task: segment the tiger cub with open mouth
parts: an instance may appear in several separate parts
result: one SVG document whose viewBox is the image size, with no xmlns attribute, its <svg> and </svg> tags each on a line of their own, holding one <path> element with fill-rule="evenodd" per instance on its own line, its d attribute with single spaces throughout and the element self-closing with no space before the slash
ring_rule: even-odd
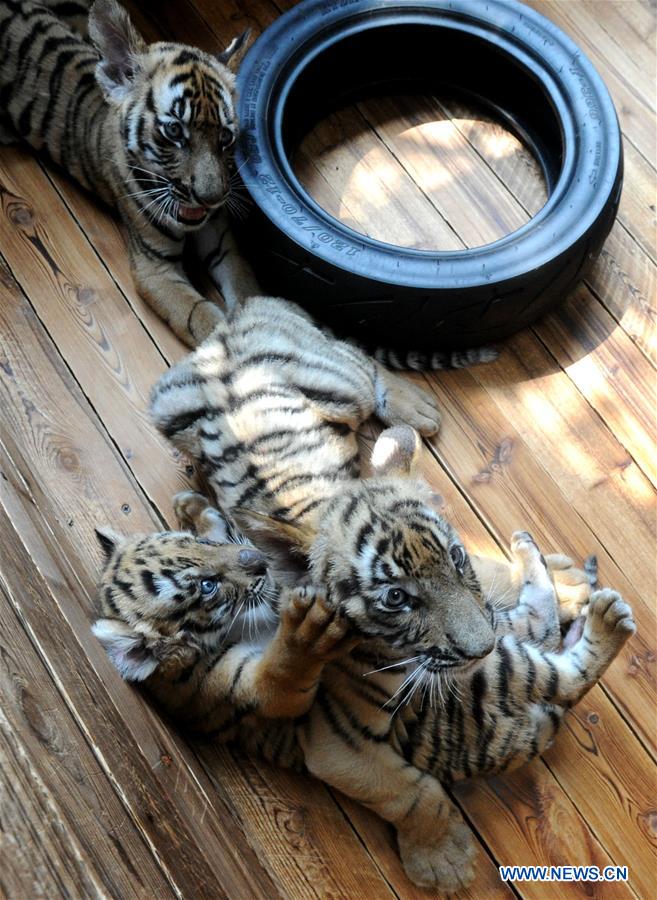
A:
<svg viewBox="0 0 657 900">
<path fill-rule="evenodd" d="M 213 55 L 191 46 L 164 41 L 146 44 L 117 0 L 98 0 L 94 3 L 23 0 L 0 0 L 0 143 L 21 139 L 60 165 L 83 186 L 119 211 L 126 230 L 132 272 L 138 291 L 184 342 L 193 347 L 210 333 L 221 317 L 220 309 L 195 290 L 183 270 L 183 249 L 186 238 L 203 226 L 219 207 L 233 203 L 235 182 L 232 150 L 239 130 L 235 110 L 235 71 L 246 49 L 248 31 L 234 40 L 224 52 Z M 85 13 L 89 6 L 88 42 L 78 30 L 85 27 Z"/>
</svg>

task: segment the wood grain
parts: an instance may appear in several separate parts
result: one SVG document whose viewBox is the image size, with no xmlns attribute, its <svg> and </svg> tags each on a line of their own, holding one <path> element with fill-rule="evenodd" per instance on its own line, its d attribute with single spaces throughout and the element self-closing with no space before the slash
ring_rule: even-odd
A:
<svg viewBox="0 0 657 900">
<path fill-rule="evenodd" d="M 87 897 L 175 897 L 172 885 L 167 881 L 151 851 L 123 807 L 110 782 L 54 686 L 44 666 L 13 611 L 11 599 L 3 586 L 0 572 L 0 690 L 3 700 L 0 716 L 0 829 L 0 890 L 9 897 L 84 893 Z"/>
</svg>

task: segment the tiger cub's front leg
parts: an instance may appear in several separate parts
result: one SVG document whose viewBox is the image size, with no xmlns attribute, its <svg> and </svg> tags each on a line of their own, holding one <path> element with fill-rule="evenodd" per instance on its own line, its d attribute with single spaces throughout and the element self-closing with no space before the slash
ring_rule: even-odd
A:
<svg viewBox="0 0 657 900">
<path fill-rule="evenodd" d="M 211 733 L 223 726 L 234 710 L 242 710 L 268 719 L 295 718 L 306 713 L 312 705 L 324 665 L 330 660 L 347 652 L 354 646 L 354 642 L 347 634 L 347 626 L 326 605 L 321 596 L 308 589 L 291 591 L 280 617 L 277 630 L 265 649 L 240 642 L 229 649 L 204 677 L 192 699 L 189 711 L 197 729 Z"/>
<path fill-rule="evenodd" d="M 251 267 L 238 250 L 234 235 L 226 215 L 219 213 L 195 235 L 194 243 L 199 256 L 215 286 L 223 296 L 227 312 L 230 314 L 249 298 L 260 295 L 262 291 Z"/>
<path fill-rule="evenodd" d="M 149 247 L 144 237 L 139 239 L 129 232 L 130 259 L 133 277 L 138 291 L 161 318 L 168 323 L 177 336 L 186 344 L 193 348 L 203 342 L 225 318 L 218 306 L 198 293 L 189 282 L 182 268 L 182 263 L 175 258 L 165 258 L 170 255 L 175 257 L 180 248 L 178 244 L 171 242 L 171 255 Z"/>
<path fill-rule="evenodd" d="M 328 605 L 322 595 L 310 586 L 294 589 L 282 598 L 280 620 L 276 633 L 265 649 L 253 678 L 254 688 L 260 699 L 260 714 L 269 717 L 297 717 L 307 712 L 313 703 L 324 665 L 328 662 L 348 652 L 355 646 L 356 640 L 348 634 L 347 622 L 336 609 Z"/>
</svg>

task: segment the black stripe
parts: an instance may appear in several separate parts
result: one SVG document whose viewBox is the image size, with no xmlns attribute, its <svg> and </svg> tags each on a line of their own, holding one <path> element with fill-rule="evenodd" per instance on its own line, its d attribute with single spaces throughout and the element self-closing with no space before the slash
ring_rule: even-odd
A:
<svg viewBox="0 0 657 900">
<path fill-rule="evenodd" d="M 158 428 L 166 437 L 170 439 L 179 432 L 184 430 L 197 422 L 205 411 L 201 408 L 171 418 L 162 423 L 158 422 Z"/>
<path fill-rule="evenodd" d="M 324 689 L 320 686 L 315 701 L 334 733 L 338 735 L 348 746 L 355 750 L 360 751 L 361 747 L 341 725 L 338 721 L 333 711 L 329 698 Z"/>
<path fill-rule="evenodd" d="M 486 677 L 480 668 L 474 674 L 471 681 L 472 703 L 471 709 L 473 717 L 478 728 L 482 729 L 484 722 L 484 716 L 483 699 L 486 693 L 487 687 Z"/>
</svg>

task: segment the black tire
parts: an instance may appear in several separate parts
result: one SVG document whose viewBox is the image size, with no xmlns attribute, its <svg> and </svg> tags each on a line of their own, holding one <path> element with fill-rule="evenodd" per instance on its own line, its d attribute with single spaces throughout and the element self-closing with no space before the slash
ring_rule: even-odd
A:
<svg viewBox="0 0 657 900">
<path fill-rule="evenodd" d="M 611 228 L 617 210 L 622 183 L 622 148 L 618 121 L 611 98 L 592 64 L 568 37 L 544 17 L 514 0 L 304 0 L 273 23 L 254 44 L 241 67 L 239 108 L 242 130 L 236 161 L 255 208 L 247 220 L 245 245 L 267 290 L 297 300 L 319 319 L 366 342 L 427 348 L 475 346 L 500 339 L 520 330 L 562 300 L 585 274 Z M 372 92 L 396 88 L 433 90 L 446 87 L 485 102 L 529 145 L 542 165 L 550 197 L 544 207 L 519 230 L 489 245 L 462 251 L 420 251 L 393 246 L 358 234 L 329 215 L 308 195 L 293 173 L 289 160 L 302 137 L 328 112 Z"/>
</svg>

